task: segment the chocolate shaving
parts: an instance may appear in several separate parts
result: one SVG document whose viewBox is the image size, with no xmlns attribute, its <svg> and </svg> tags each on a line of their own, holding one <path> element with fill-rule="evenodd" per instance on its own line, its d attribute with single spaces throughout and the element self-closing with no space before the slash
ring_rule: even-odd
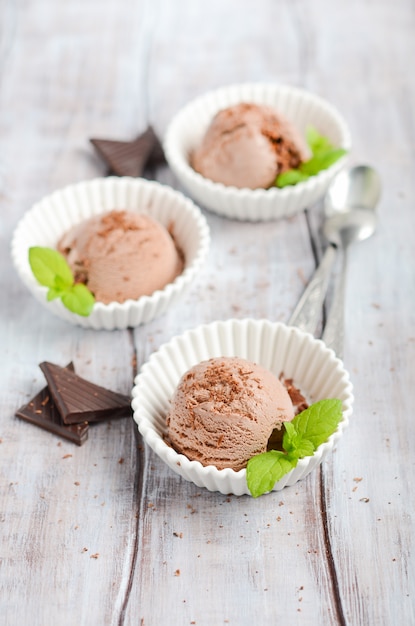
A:
<svg viewBox="0 0 415 626">
<path fill-rule="evenodd" d="M 280 379 L 286 388 L 295 409 L 296 415 L 308 408 L 309 405 L 306 399 L 299 389 L 294 385 L 292 378 L 285 379 L 281 373 Z"/>
</svg>

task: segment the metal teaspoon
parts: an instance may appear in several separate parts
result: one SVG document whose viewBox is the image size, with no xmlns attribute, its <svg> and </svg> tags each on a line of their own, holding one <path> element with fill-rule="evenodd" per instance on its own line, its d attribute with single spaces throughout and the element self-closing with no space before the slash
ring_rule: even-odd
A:
<svg viewBox="0 0 415 626">
<path fill-rule="evenodd" d="M 340 232 L 348 233 L 347 238 L 351 238 L 346 247 L 353 241 L 362 240 L 370 236 L 374 232 L 376 220 L 374 210 L 380 196 L 380 182 L 378 174 L 371 166 L 359 165 L 338 174 L 332 182 L 325 196 L 324 203 L 325 220 L 323 231 L 330 244 L 327 248 L 322 260 L 297 305 L 288 323 L 305 331 L 314 333 L 320 316 L 337 250 L 342 244 Z M 332 339 L 327 334 L 326 338 L 332 343 Z"/>
</svg>

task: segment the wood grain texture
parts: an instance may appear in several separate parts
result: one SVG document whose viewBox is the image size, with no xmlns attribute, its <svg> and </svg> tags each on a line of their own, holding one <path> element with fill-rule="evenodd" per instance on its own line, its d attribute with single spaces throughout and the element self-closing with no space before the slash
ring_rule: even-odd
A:
<svg viewBox="0 0 415 626">
<path fill-rule="evenodd" d="M 41 0 L 35 3 L 0 0 L 0 268 L 2 295 L 0 302 L 1 384 L 0 408 L 0 621 L 7 625 L 186 625 L 377 625 L 415 624 L 414 499 L 413 495 L 415 423 L 412 417 L 415 358 L 414 125 L 412 109 L 415 93 L 411 59 L 415 58 L 415 14 L 411 0 L 365 2 L 270 0 L 196 3 L 191 0 L 115 0 L 63 3 Z M 355 409 L 348 431 L 321 468 L 293 487 L 256 500 L 206 492 L 174 475 L 141 441 L 129 419 L 91 426 L 88 443 L 79 448 L 14 418 L 14 411 L 45 385 L 37 363 L 46 360 L 64 365 L 73 359 L 78 374 L 121 393 L 129 393 L 136 372 L 154 350 L 171 337 L 201 323 L 219 319 L 251 317 L 287 321 L 324 248 L 321 204 L 289 220 L 265 224 L 237 223 L 204 211 L 211 229 L 212 245 L 208 262 L 182 302 L 158 320 L 132 331 L 89 331 L 67 325 L 39 306 L 17 280 L 10 258 L 10 238 L 19 219 L 35 201 L 61 186 L 105 174 L 106 168 L 89 144 L 89 137 L 130 140 L 151 123 L 161 137 L 172 115 L 190 99 L 218 86 L 241 81 L 276 81 L 306 87 L 337 105 L 350 125 L 354 143 L 350 162 L 371 162 L 382 175 L 383 191 L 376 234 L 351 251 L 348 280 L 344 358 L 354 383 Z M 180 190 L 180 185 L 166 166 L 148 174 Z"/>
</svg>

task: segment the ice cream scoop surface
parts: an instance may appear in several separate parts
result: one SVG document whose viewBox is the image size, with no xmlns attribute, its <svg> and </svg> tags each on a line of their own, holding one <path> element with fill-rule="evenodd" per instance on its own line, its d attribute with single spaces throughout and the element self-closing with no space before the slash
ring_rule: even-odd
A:
<svg viewBox="0 0 415 626">
<path fill-rule="evenodd" d="M 267 188 L 274 184 L 278 174 L 297 166 L 308 157 L 308 149 L 304 141 L 291 122 L 273 108 L 269 106 L 250 103 L 240 103 L 217 112 L 213 119 L 201 143 L 191 155 L 191 165 L 199 173 L 210 180 L 239 188 Z"/>
<path fill-rule="evenodd" d="M 183 262 L 171 236 L 164 226 L 148 215 L 122 210 L 114 210 L 95 216 L 76 225 L 65 234 L 58 243 L 58 250 L 65 256 L 75 275 L 75 280 L 85 283 L 95 296 L 96 300 L 107 304 L 113 301 L 123 302 L 128 299 L 136 299 L 144 295 L 151 295 L 156 289 L 161 289 L 174 280 L 183 269 Z"/>
<path fill-rule="evenodd" d="M 218 357 L 199 363 L 183 375 L 173 396 L 167 417 L 168 435 L 170 442 L 177 452 L 185 454 L 190 460 L 198 460 L 204 465 L 215 465 L 218 469 L 231 468 L 237 471 L 245 467 L 251 456 L 267 451 L 267 443 L 274 429 L 282 428 L 282 422 L 291 420 L 294 416 L 294 409 L 286 388 L 272 373 L 261 366 L 238 357 Z"/>
</svg>

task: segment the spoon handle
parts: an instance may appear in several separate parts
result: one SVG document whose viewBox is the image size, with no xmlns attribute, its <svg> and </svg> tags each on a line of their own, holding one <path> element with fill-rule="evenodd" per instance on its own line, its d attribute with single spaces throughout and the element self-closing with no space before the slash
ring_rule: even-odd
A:
<svg viewBox="0 0 415 626">
<path fill-rule="evenodd" d="M 326 250 L 324 255 L 310 282 L 309 282 L 288 322 L 289 325 L 296 326 L 306 332 L 314 333 L 322 310 L 323 303 L 327 290 L 331 271 L 336 254 L 336 248 L 330 244 Z"/>
<path fill-rule="evenodd" d="M 332 305 L 329 313 L 322 337 L 327 346 L 335 351 L 336 355 L 341 359 L 343 358 L 344 330 L 345 319 L 344 316 L 347 266 L 347 246 L 344 246 L 342 252 L 342 265 L 337 285 L 334 292 Z"/>
</svg>

